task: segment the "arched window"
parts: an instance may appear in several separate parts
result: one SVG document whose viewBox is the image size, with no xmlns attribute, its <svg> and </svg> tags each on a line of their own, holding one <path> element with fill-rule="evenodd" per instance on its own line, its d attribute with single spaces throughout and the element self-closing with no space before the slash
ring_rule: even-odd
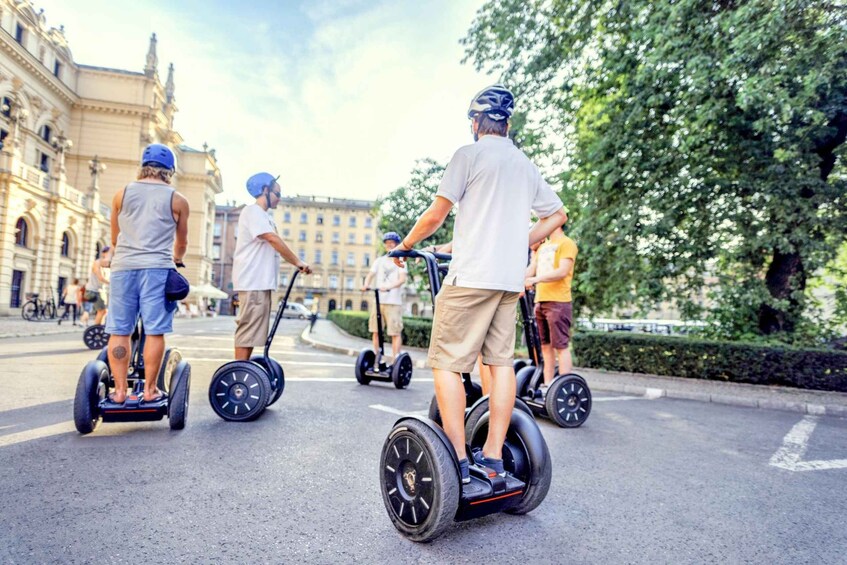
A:
<svg viewBox="0 0 847 565">
<path fill-rule="evenodd" d="M 349 299 L 345 301 L 345 310 L 352 310 L 352 300 L 349 300 Z"/>
<path fill-rule="evenodd" d="M 330 299 L 328 305 L 328 311 L 333 311 L 337 308 L 337 304 L 335 299 Z"/>
<path fill-rule="evenodd" d="M 42 139 L 48 143 L 50 143 L 52 136 L 52 130 L 50 126 L 45 124 L 40 128 L 39 134 Z"/>
<path fill-rule="evenodd" d="M 61 255 L 63 257 L 70 257 L 70 237 L 67 231 L 62 234 Z"/>
<path fill-rule="evenodd" d="M 15 244 L 22 247 L 28 247 L 28 224 L 26 220 L 22 217 L 17 220 L 16 226 L 15 239 Z"/>
<path fill-rule="evenodd" d="M 413 317 L 414 316 L 418 316 L 419 312 L 419 308 L 417 303 L 413 303 L 411 309 Z"/>
<path fill-rule="evenodd" d="M 361 302 L 360 309 L 362 311 L 368 311 L 369 307 L 368 302 L 364 300 Z"/>
</svg>

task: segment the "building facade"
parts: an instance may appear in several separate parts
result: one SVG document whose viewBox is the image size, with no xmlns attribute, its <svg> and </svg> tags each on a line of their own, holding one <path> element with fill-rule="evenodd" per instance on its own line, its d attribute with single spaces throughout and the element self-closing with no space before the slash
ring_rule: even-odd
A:
<svg viewBox="0 0 847 565">
<path fill-rule="evenodd" d="M 224 205 L 218 205 L 216 209 L 215 222 L 213 229 L 212 259 L 213 265 L 212 284 L 227 293 L 230 298 L 221 301 L 219 312 L 226 315 L 234 314 L 231 298 L 233 294 L 232 273 L 233 259 L 237 238 L 237 230 L 240 213 L 244 206 L 231 203 Z"/>
<path fill-rule="evenodd" d="M 143 71 L 108 69 L 75 63 L 62 29 L 48 28 L 43 13 L 36 13 L 28 1 L 0 0 L 0 165 L 0 315 L 15 313 L 30 291 L 57 298 L 73 276 L 85 280 L 97 250 L 110 241 L 109 218 L 110 204 L 115 192 L 137 177 L 140 153 L 149 142 L 165 143 L 175 150 L 178 165 L 172 185 L 188 198 L 191 208 L 186 275 L 193 284 L 209 283 L 212 272 L 212 232 L 215 212 L 214 197 L 222 191 L 222 181 L 213 150 L 190 148 L 173 128 L 176 106 L 173 65 L 164 84 L 159 80 L 155 33 L 151 38 Z"/>
</svg>

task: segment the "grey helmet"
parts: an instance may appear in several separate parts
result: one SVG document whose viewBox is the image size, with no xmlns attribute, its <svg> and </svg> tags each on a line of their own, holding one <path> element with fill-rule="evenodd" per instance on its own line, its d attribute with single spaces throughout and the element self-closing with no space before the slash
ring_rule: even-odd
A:
<svg viewBox="0 0 847 565">
<path fill-rule="evenodd" d="M 496 84 L 487 87 L 475 95 L 470 104 L 468 112 L 468 118 L 473 119 L 480 113 L 484 113 L 494 120 L 499 121 L 505 120 L 511 117 L 514 107 L 514 96 L 511 91 L 501 84 Z"/>
</svg>

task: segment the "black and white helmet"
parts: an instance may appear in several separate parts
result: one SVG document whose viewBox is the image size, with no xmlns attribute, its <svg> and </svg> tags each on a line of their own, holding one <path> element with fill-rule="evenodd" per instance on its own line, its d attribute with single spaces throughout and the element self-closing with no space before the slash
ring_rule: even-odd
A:
<svg viewBox="0 0 847 565">
<path fill-rule="evenodd" d="M 487 87 L 474 96 L 470 104 L 467 116 L 471 119 L 475 118 L 479 113 L 484 113 L 494 120 L 499 121 L 505 120 L 511 117 L 514 107 L 514 96 L 511 91 L 501 84 L 497 84 Z"/>
</svg>

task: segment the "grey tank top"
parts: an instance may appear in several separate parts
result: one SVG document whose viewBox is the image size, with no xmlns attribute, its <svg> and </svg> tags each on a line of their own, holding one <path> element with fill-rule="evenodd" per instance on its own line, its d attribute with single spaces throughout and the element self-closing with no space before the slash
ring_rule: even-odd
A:
<svg viewBox="0 0 847 565">
<path fill-rule="evenodd" d="M 175 268 L 173 257 L 176 223 L 173 217 L 172 201 L 175 190 L 168 185 L 148 182 L 132 182 L 125 188 L 121 208 L 118 219 L 120 230 L 111 263 L 111 272 L 141 269 L 166 268 Z"/>
</svg>

